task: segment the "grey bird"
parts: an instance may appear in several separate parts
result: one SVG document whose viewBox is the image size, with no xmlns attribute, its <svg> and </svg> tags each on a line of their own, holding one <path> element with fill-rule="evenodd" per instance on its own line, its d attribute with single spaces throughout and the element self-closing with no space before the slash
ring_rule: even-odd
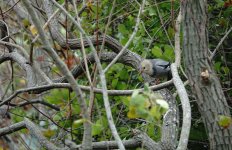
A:
<svg viewBox="0 0 232 150">
<path fill-rule="evenodd" d="M 145 73 L 152 77 L 157 78 L 167 77 L 168 81 L 169 80 L 172 78 L 170 66 L 170 62 L 164 61 L 166 60 L 158 59 L 146 59 L 141 62 L 140 74 L 141 73 Z"/>
</svg>

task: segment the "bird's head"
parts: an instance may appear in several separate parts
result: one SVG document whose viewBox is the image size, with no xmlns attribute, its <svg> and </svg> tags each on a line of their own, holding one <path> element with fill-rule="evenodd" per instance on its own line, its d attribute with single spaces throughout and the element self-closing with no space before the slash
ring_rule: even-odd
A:
<svg viewBox="0 0 232 150">
<path fill-rule="evenodd" d="M 146 59 L 142 61 L 141 64 L 140 69 L 140 73 L 145 73 L 151 76 L 153 73 L 152 64 L 148 59 L 147 61 Z"/>
</svg>

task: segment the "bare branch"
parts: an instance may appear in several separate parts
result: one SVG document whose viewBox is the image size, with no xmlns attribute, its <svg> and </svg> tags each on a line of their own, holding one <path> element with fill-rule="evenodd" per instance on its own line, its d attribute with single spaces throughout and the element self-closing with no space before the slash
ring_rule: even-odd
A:
<svg viewBox="0 0 232 150">
<path fill-rule="evenodd" d="M 181 13 L 181 8 L 176 22 L 175 45 L 175 63 L 171 64 L 171 70 L 173 78 L 173 81 L 180 99 L 182 106 L 183 113 L 183 117 L 182 128 L 178 146 L 177 149 L 178 150 L 186 150 L 187 148 L 187 147 L 189 136 L 191 125 L 191 109 L 189 101 L 188 95 L 185 88 L 183 83 L 179 76 L 177 68 L 177 64 L 179 67 L 180 63 L 181 56 L 180 43 L 180 31 Z"/>
<path fill-rule="evenodd" d="M 177 17 L 175 29 L 176 30 L 175 35 L 175 62 L 178 68 L 180 66 L 181 62 L 181 56 L 180 41 L 180 30 L 181 16 L 181 11 L 180 9 L 179 13 L 178 17 Z"/>
<path fill-rule="evenodd" d="M 8 53 L 3 53 L 0 57 L 0 64 L 5 61 L 10 60 L 11 60 L 17 63 L 20 67 L 24 69 L 26 73 L 27 82 L 27 86 L 30 87 L 32 87 L 36 85 L 35 80 L 35 76 L 31 67 L 26 59 L 17 52 L 15 50 L 14 52 Z"/>
<path fill-rule="evenodd" d="M 18 103 L 20 104 L 15 104 L 15 106 L 22 107 L 27 105 L 36 104 L 38 103 L 44 105 L 53 109 L 57 111 L 60 111 L 60 108 L 54 105 L 42 100 L 38 99 L 34 99 L 29 101 Z M 14 104 L 11 104 L 12 107 Z"/>
<path fill-rule="evenodd" d="M 25 49 L 22 47 L 16 44 L 11 43 L 9 42 L 5 42 L 0 40 L 0 44 L 4 45 L 8 45 L 14 47 L 20 52 L 22 53 L 26 60 L 29 60 L 29 56 Z M 32 63 L 32 66 L 37 73 L 48 83 L 52 83 L 51 81 L 47 76 L 40 68 L 35 62 L 33 65 Z"/>
<path fill-rule="evenodd" d="M 222 44 L 226 38 L 232 30 L 232 26 L 226 33 L 220 41 L 212 53 L 210 57 L 210 60 L 212 60 L 219 48 Z"/>
<path fill-rule="evenodd" d="M 179 143 L 177 149 L 178 150 L 186 150 L 187 148 L 188 141 L 191 125 L 191 109 L 189 101 L 188 95 L 185 88 L 183 83 L 180 78 L 178 74 L 177 68 L 175 63 L 174 62 L 171 66 L 171 69 L 173 77 L 173 81 L 176 88 L 181 101 L 183 113 L 183 120 L 181 133 Z"/>
<path fill-rule="evenodd" d="M 0 131 L 0 137 L 8 134 L 13 133 L 17 131 L 25 128 L 26 126 L 24 121 L 20 122 L 19 122 L 4 128 L 1 128 Z"/>
<path fill-rule="evenodd" d="M 50 150 L 65 150 L 68 148 L 59 148 L 57 147 L 52 143 L 45 138 L 38 127 L 32 122 L 29 119 L 25 118 L 24 117 L 24 121 L 11 125 L 7 127 L 3 128 L 0 129 L 0 137 L 4 135 L 9 134 L 22 129 L 25 128 L 27 128 L 33 136 L 34 136 L 38 139 L 39 143 L 47 149 Z"/>
</svg>

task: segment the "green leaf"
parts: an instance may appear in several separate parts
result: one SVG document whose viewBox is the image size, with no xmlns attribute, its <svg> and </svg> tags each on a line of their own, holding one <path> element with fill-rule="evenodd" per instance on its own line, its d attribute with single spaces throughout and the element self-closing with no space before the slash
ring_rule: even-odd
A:
<svg viewBox="0 0 232 150">
<path fill-rule="evenodd" d="M 163 54 L 162 50 L 158 47 L 156 46 L 154 46 L 151 51 L 153 55 L 154 56 L 158 58 L 160 58 Z"/>
<path fill-rule="evenodd" d="M 132 98 L 130 102 L 130 105 L 133 106 L 137 107 L 142 106 L 144 106 L 145 102 L 145 97 L 141 95 L 137 95 L 133 97 Z"/>
<path fill-rule="evenodd" d="M 221 62 L 216 62 L 214 65 L 215 70 L 218 72 L 220 72 Z"/>
<path fill-rule="evenodd" d="M 144 107 L 140 107 L 136 109 L 136 114 L 140 117 L 146 119 L 147 118 L 149 114 L 148 110 L 143 108 Z"/>
<path fill-rule="evenodd" d="M 148 10 L 149 12 L 149 16 L 153 16 L 156 15 L 156 9 L 155 11 L 154 7 L 150 7 Z"/>
<path fill-rule="evenodd" d="M 127 106 L 128 108 L 129 106 L 131 97 L 122 97 L 122 100 L 123 104 Z"/>
<path fill-rule="evenodd" d="M 80 106 L 81 105 L 77 104 L 74 103 L 78 101 L 73 101 L 72 106 L 73 115 L 74 114 L 80 114 L 81 113 Z"/>
<path fill-rule="evenodd" d="M 125 24 L 119 24 L 118 27 L 118 31 L 125 35 L 129 33 L 125 26 L 123 25 Z"/>
<path fill-rule="evenodd" d="M 174 59 L 174 49 L 169 45 L 165 45 L 164 47 L 164 51 L 163 55 L 166 60 L 170 61 Z"/>
<path fill-rule="evenodd" d="M 228 74 L 230 71 L 231 70 L 227 67 L 222 67 L 222 69 L 224 72 L 224 74 Z"/>
<path fill-rule="evenodd" d="M 150 115 L 154 117 L 156 120 L 160 120 L 162 114 L 161 114 L 159 110 L 160 110 L 160 107 L 156 105 L 157 106 L 153 106 L 150 111 Z"/>
<path fill-rule="evenodd" d="M 217 116 L 219 117 L 218 123 L 220 124 L 218 125 L 224 128 L 227 128 L 231 125 L 232 121 L 231 117 L 222 115 Z"/>
<path fill-rule="evenodd" d="M 148 83 L 145 83 L 144 87 L 144 91 L 149 92 L 150 92 L 149 86 Z"/>
<path fill-rule="evenodd" d="M 94 124 L 92 126 L 92 136 L 100 135 L 102 131 L 102 125 L 98 123 Z"/>
<path fill-rule="evenodd" d="M 168 29 L 168 34 L 171 39 L 174 37 L 175 33 L 174 29 L 170 27 Z"/>
<path fill-rule="evenodd" d="M 59 5 L 60 4 L 63 4 L 64 2 L 64 0 L 58 0 Z"/>
<path fill-rule="evenodd" d="M 215 0 L 216 4 L 217 2 L 217 7 L 221 7 L 225 5 L 223 4 L 226 3 L 222 0 Z"/>
<path fill-rule="evenodd" d="M 160 125 L 157 124 L 157 125 L 153 123 L 150 123 L 147 127 L 147 133 L 149 136 L 150 137 L 155 140 L 157 141 L 160 140 L 162 134 L 160 133 L 162 132 L 161 129 Z"/>
<path fill-rule="evenodd" d="M 128 71 L 126 69 L 122 69 L 119 73 L 119 78 L 122 80 L 127 80 L 129 76 Z"/>
<path fill-rule="evenodd" d="M 125 90 L 127 87 L 126 83 L 124 82 L 118 82 L 117 87 L 117 89 L 121 90 Z"/>
<path fill-rule="evenodd" d="M 107 119 L 106 121 L 105 117 L 101 117 L 101 118 L 97 120 L 95 124 L 92 125 L 92 134 L 93 136 L 98 135 L 100 135 L 105 128 L 107 128 Z"/>
<path fill-rule="evenodd" d="M 118 78 L 114 78 L 112 81 L 112 84 L 111 84 L 114 89 L 116 87 L 118 82 Z"/>
</svg>

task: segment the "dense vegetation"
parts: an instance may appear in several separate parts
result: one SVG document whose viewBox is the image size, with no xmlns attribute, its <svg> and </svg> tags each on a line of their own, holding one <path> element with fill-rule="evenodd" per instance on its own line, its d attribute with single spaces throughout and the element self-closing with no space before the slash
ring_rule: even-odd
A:
<svg viewBox="0 0 232 150">
<path fill-rule="evenodd" d="M 109 126 L 103 94 L 93 92 L 93 87 L 103 88 L 102 77 L 98 74 L 99 69 L 94 60 L 93 51 L 90 46 L 84 46 L 84 53 L 82 47 L 70 44 L 69 39 L 76 39 L 80 43 L 87 39 L 82 35 L 76 25 L 61 11 L 54 17 L 58 24 L 58 32 L 64 39 L 62 44 L 55 35 L 53 26 L 44 27 L 46 37 L 51 46 L 70 70 L 77 70 L 74 76 L 78 85 L 88 86 L 90 90 L 82 90 L 83 97 L 87 104 L 90 120 L 85 120 L 81 100 L 70 85 L 63 88 L 48 88 L 17 92 L 21 89 L 25 89 L 47 85 L 46 81 L 32 66 L 36 63 L 53 83 L 64 83 L 70 80 L 64 80 L 64 74 L 54 58 L 52 58 L 46 49 L 49 49 L 41 38 L 35 40 L 36 36 L 41 35 L 32 18 L 24 2 L 17 2 L 13 0 L 2 0 L 0 4 L 0 17 L 6 24 L 7 30 L 1 27 L 0 70 L 1 123 L 1 128 L 23 121 L 26 117 L 40 128 L 42 135 L 59 147 L 65 146 L 67 139 L 78 145 L 82 144 L 85 126 L 88 123 L 92 125 L 92 142 L 107 141 L 113 141 L 114 137 Z M 142 1 L 108 0 L 87 0 L 79 1 L 58 0 L 57 2 L 63 5 L 70 15 L 74 17 L 94 43 L 94 47 L 101 58 L 101 62 L 103 69 L 116 57 L 117 50 L 107 42 L 103 42 L 106 35 L 115 39 L 121 48 L 127 44 L 134 32 L 135 34 L 127 49 L 142 58 L 160 58 L 173 63 L 175 59 L 174 46 L 175 46 L 176 20 L 180 10 L 180 1 L 146 0 L 140 16 L 138 15 L 143 6 Z M 164 97 L 158 92 L 152 92 L 147 86 L 167 82 L 164 78 L 145 84 L 147 82 L 153 80 L 145 75 L 140 74 L 135 62 L 130 63 L 120 60 L 114 64 L 105 72 L 107 90 L 132 90 L 141 88 L 145 89 L 143 93 L 133 92 L 133 94 L 117 95 L 109 94 L 109 100 L 114 122 L 121 139 L 127 140 L 134 137 L 134 129 L 142 131 L 155 141 L 160 141 L 162 136 L 163 116 L 167 111 Z M 212 58 L 213 65 L 219 79 L 228 104 L 232 106 L 232 85 L 231 81 L 232 59 L 232 36 L 231 32 L 232 14 L 232 1 L 209 0 L 207 5 L 208 13 L 208 28 L 209 48 L 208 52 Z M 208 136 L 198 108 L 197 99 L 189 84 L 185 84 L 192 110 L 192 120 L 188 145 L 188 149 L 209 149 Z M 8 149 L 14 147 L 35 149 L 41 146 L 33 135 L 29 135 L 27 128 L 1 138 L 0 149 Z M 53 14 L 58 8 L 53 5 L 46 6 L 44 1 L 37 0 L 30 3 L 40 22 L 41 28 L 49 19 L 49 9 L 52 8 Z M 169 85 L 168 89 L 175 97 L 179 111 L 180 133 L 182 121 L 182 106 L 174 85 Z M 9 53 L 16 50 L 23 57 L 22 62 L 2 57 L 4 53 Z M 183 82 L 188 80 L 185 71 L 186 67 L 182 61 L 178 71 Z M 230 128 L 231 118 L 222 114 L 221 127 Z M 33 82 L 29 85 L 27 71 L 25 65 L 31 66 L 34 76 Z M 12 99 L 3 104 L 13 93 L 18 93 Z M 183 44 L 183 30 L 180 34 L 180 43 Z M 88 64 L 89 71 L 84 64 L 86 57 Z M 147 99 L 156 99 L 155 105 Z M 15 45 L 4 44 L 9 41 Z M 137 33 L 136 26 L 140 18 Z M 21 46 L 23 51 L 19 49 L 16 45 Z M 161 105 L 156 101 L 161 99 Z M 78 12 L 79 19 L 75 18 Z M 26 52 L 27 56 L 22 53 Z"/>
</svg>

